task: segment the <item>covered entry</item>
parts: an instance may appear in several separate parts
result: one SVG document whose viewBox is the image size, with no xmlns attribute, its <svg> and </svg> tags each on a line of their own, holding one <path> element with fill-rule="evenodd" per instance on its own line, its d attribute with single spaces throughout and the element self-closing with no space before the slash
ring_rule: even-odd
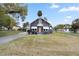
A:
<svg viewBox="0 0 79 59">
<path fill-rule="evenodd" d="M 43 33 L 43 27 L 42 26 L 38 26 L 37 28 L 37 32 L 41 33 L 42 31 Z"/>
</svg>

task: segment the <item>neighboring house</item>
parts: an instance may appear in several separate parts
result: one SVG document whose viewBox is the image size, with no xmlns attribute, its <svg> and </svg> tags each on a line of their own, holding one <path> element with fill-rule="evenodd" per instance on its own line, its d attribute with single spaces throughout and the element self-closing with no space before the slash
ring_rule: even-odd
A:
<svg viewBox="0 0 79 59">
<path fill-rule="evenodd" d="M 71 30 L 71 25 L 69 24 L 64 24 L 64 27 L 60 28 L 57 29 L 57 32 L 70 32 L 71 31 L 70 28 Z"/>
<path fill-rule="evenodd" d="M 34 35 L 34 33 L 40 34 L 43 34 L 52 33 L 52 29 L 53 29 L 52 25 L 46 20 L 42 18 L 39 18 L 37 19 L 30 24 L 30 29 Z"/>
<path fill-rule="evenodd" d="M 2 25 L 1 30 L 8 30 L 8 28 L 3 26 Z"/>
<path fill-rule="evenodd" d="M 17 31 L 21 28 L 18 26 L 13 26 L 12 30 L 15 30 Z"/>
<path fill-rule="evenodd" d="M 65 29 L 64 28 L 64 32 L 70 32 L 69 28 Z"/>
<path fill-rule="evenodd" d="M 62 29 L 57 29 L 57 32 L 70 32 L 70 29 L 69 28 L 65 29 L 66 28 Z"/>
</svg>

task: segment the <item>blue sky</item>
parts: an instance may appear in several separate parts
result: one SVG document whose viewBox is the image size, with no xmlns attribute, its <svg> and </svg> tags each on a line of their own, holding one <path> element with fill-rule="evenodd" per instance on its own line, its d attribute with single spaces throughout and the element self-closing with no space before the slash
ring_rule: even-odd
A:
<svg viewBox="0 0 79 59">
<path fill-rule="evenodd" d="M 38 10 L 41 10 L 43 14 L 42 18 L 43 17 L 46 17 L 48 20 L 52 25 L 52 26 L 56 26 L 58 24 L 67 24 L 65 23 L 70 24 L 71 24 L 74 19 L 79 18 L 79 4 L 77 3 L 55 3 L 57 4 L 53 3 L 28 3 L 28 15 L 26 17 L 26 21 L 29 21 L 30 23 L 39 17 L 37 15 Z"/>
</svg>

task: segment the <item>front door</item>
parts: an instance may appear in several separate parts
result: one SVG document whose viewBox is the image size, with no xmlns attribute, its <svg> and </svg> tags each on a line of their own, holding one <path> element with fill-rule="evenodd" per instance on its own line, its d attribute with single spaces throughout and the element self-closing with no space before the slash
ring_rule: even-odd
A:
<svg viewBox="0 0 79 59">
<path fill-rule="evenodd" d="M 38 27 L 37 32 L 41 33 L 43 31 L 43 27 Z"/>
</svg>

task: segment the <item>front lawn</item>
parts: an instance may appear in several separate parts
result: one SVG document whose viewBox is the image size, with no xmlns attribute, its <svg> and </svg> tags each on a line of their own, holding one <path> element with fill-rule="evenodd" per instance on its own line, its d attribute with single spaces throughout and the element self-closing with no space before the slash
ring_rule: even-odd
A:
<svg viewBox="0 0 79 59">
<path fill-rule="evenodd" d="M 19 31 L 0 31 L 0 37 L 11 35 L 13 35 L 19 33 Z"/>
<path fill-rule="evenodd" d="M 0 45 L 0 55 L 20 55 L 18 56 L 23 55 L 30 56 L 28 55 L 32 56 L 36 56 L 39 55 L 43 56 L 47 56 L 52 55 L 50 56 L 56 55 L 60 56 L 61 55 L 79 55 L 79 36 L 76 36 L 75 34 L 75 36 L 68 33 L 53 33 L 53 34 L 39 35 L 28 35 L 25 37 L 19 39 L 3 45 Z"/>
</svg>

